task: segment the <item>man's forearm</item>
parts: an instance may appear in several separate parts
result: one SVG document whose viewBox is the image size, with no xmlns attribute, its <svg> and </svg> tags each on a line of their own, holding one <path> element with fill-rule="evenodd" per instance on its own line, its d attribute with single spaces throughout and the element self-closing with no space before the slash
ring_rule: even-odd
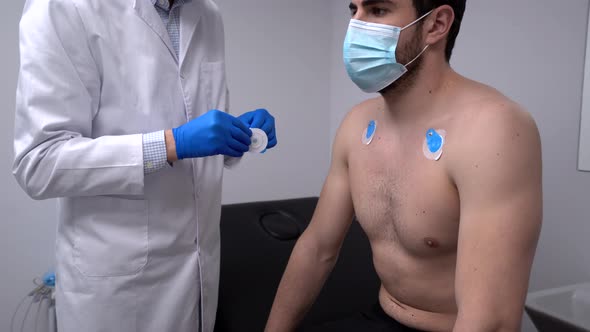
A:
<svg viewBox="0 0 590 332">
<path fill-rule="evenodd" d="M 469 327 L 455 328 L 454 327 L 453 332 L 521 332 L 520 328 L 511 328 L 498 326 L 496 327 L 479 327 L 478 324 L 471 324 L 474 325 Z"/>
<path fill-rule="evenodd" d="M 317 248 L 308 242 L 302 237 L 295 247 L 292 254 L 276 295 L 266 327 L 265 332 L 285 332 L 294 331 L 301 320 L 312 305 L 321 289 L 327 277 L 333 268 L 337 259 L 337 255 L 322 256 Z"/>
<path fill-rule="evenodd" d="M 506 319 L 495 319 L 491 317 L 481 317 L 477 318 L 473 317 L 469 318 L 459 315 L 452 332 L 520 332 L 520 320 L 516 319 L 513 319 L 510 321 Z"/>
</svg>

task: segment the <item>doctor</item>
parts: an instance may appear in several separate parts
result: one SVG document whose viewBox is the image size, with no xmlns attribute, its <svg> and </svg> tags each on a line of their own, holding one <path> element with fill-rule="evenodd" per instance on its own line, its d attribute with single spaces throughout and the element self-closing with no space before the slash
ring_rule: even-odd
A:
<svg viewBox="0 0 590 332">
<path fill-rule="evenodd" d="M 221 190 L 224 157 L 241 157 L 250 144 L 251 128 L 262 128 L 269 137 L 269 149 L 276 145 L 274 118 L 265 110 L 252 111 L 236 118 L 226 113 L 228 108 L 224 61 L 224 40 L 222 20 L 215 4 L 208 0 L 27 0 L 20 26 L 21 64 L 17 95 L 14 174 L 22 188 L 34 199 L 59 198 L 59 222 L 56 247 L 58 331 L 63 332 L 133 331 L 150 332 L 213 332 L 218 292 Z"/>
</svg>

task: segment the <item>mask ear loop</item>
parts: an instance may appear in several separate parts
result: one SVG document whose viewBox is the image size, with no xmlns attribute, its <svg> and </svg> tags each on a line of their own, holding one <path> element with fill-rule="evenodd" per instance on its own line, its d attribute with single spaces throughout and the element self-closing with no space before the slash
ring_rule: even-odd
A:
<svg viewBox="0 0 590 332">
<path fill-rule="evenodd" d="M 400 29 L 402 31 L 412 26 L 426 17 L 431 14 L 434 10 L 433 8 L 432 10 L 431 10 L 420 17 L 418 18 L 414 21 L 404 27 Z"/>
<path fill-rule="evenodd" d="M 403 67 L 407 67 L 406 68 L 409 66 L 413 63 L 428 49 L 429 45 L 426 45 L 420 53 L 412 60 Z"/>
<path fill-rule="evenodd" d="M 412 26 L 426 17 L 431 14 L 434 10 L 433 8 L 432 10 L 431 10 L 420 17 L 414 21 L 402 28 L 401 31 L 402 31 Z M 416 61 L 428 48 L 430 46 L 427 44 L 423 49 L 417 56 L 404 66 L 406 68 Z"/>
</svg>

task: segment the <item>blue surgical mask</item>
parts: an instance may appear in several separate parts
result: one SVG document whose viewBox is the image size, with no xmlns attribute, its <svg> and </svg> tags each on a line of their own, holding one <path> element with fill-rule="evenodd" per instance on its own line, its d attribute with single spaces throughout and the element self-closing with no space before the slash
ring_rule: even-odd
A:
<svg viewBox="0 0 590 332">
<path fill-rule="evenodd" d="M 379 92 L 390 85 L 404 75 L 407 71 L 407 67 L 422 55 L 428 47 L 428 44 L 412 61 L 404 65 L 397 62 L 396 57 L 396 51 L 401 32 L 415 24 L 430 14 L 430 11 L 413 22 L 402 28 L 394 26 L 372 23 L 362 21 L 353 19 L 350 22 L 344 44 L 343 52 L 345 65 L 349 76 L 354 83 L 362 90 L 369 93 Z"/>
</svg>

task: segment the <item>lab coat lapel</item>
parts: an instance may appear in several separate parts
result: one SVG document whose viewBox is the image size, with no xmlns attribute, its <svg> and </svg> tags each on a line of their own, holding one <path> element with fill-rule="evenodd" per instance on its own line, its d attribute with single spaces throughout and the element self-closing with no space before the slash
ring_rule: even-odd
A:
<svg viewBox="0 0 590 332">
<path fill-rule="evenodd" d="M 185 4 L 181 9 L 180 16 L 180 36 L 181 40 L 180 49 L 180 61 L 181 67 L 186 56 L 193 36 L 201 18 L 202 11 L 199 7 L 203 5 L 201 1 L 194 0 L 189 3 Z"/>
<path fill-rule="evenodd" d="M 134 0 L 134 8 L 139 17 L 157 34 L 168 49 L 171 55 L 175 60 L 178 64 L 178 59 L 176 55 L 166 28 L 163 23 L 162 20 L 155 9 L 153 4 L 148 0 Z"/>
</svg>

